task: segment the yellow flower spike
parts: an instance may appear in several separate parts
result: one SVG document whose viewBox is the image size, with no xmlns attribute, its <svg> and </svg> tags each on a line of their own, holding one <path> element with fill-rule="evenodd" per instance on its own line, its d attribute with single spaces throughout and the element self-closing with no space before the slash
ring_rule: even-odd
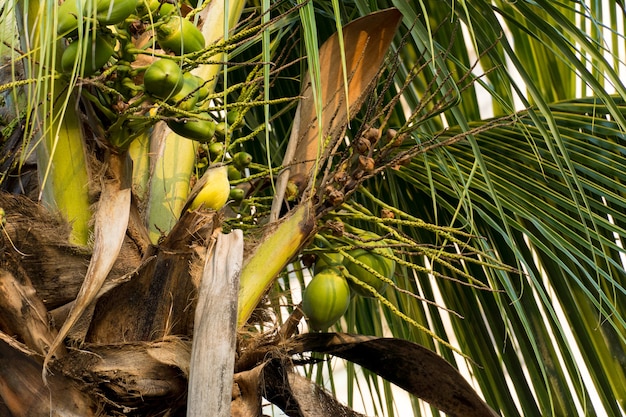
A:
<svg viewBox="0 0 626 417">
<path fill-rule="evenodd" d="M 222 164 L 216 164 L 213 166 L 209 167 L 205 173 L 196 184 L 193 188 L 183 210 L 195 210 L 200 207 L 210 208 L 217 211 L 223 207 L 228 200 L 230 192 L 230 184 L 228 178 L 228 170 L 226 165 Z"/>
</svg>

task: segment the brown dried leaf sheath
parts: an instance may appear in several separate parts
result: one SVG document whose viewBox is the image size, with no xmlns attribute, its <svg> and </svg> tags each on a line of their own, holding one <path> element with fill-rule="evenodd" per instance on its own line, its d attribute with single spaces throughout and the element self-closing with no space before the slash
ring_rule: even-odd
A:
<svg viewBox="0 0 626 417">
<path fill-rule="evenodd" d="M 402 18 L 402 14 L 396 9 L 386 9 L 355 20 L 343 27 L 343 35 L 348 84 L 348 104 L 351 117 L 358 111 L 370 91 Z M 344 79 L 341 62 L 341 51 L 337 34 L 334 34 L 322 46 L 319 52 L 323 110 L 322 117 L 322 140 L 326 141 L 329 136 L 331 144 L 342 135 L 348 124 Z M 302 98 L 299 108 L 299 135 L 293 161 L 286 161 L 286 165 L 292 162 L 291 176 L 302 175 L 306 177 L 310 175 L 318 154 L 323 155 L 324 151 L 320 147 L 317 115 L 309 75 L 303 82 Z"/>
<path fill-rule="evenodd" d="M 345 359 L 362 366 L 429 403 L 452 417 L 498 417 L 497 413 L 489 407 L 456 369 L 440 356 L 428 349 L 415 343 L 400 339 L 335 333 L 312 333 L 298 336 L 291 340 L 291 353 L 297 353 L 311 351 L 331 354 Z"/>
</svg>

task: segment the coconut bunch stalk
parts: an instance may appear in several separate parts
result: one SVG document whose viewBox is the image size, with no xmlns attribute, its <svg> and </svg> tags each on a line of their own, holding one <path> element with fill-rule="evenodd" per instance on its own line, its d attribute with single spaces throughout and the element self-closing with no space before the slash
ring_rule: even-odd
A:
<svg viewBox="0 0 626 417">
<path fill-rule="evenodd" d="M 155 127 L 152 134 L 151 143 L 157 157 L 150 176 L 147 221 L 151 243 L 156 244 L 164 233 L 171 231 L 178 220 L 189 193 L 189 183 L 194 167 L 197 144 L 169 130 L 164 123 L 158 123 Z"/>
<path fill-rule="evenodd" d="M 150 138 L 151 130 L 146 129 L 137 138 L 130 143 L 128 151 L 130 157 L 133 162 L 132 179 L 132 183 L 133 193 L 139 201 L 145 201 L 148 195 L 149 189 L 148 191 L 150 176 Z"/>
<path fill-rule="evenodd" d="M 278 224 L 261 241 L 242 269 L 238 325 L 243 326 L 278 275 L 303 245 L 315 235 L 318 208 L 312 205 L 311 194 L 316 177 L 316 168 L 323 166 L 334 145 L 326 145 L 321 139 L 330 136 L 330 142 L 336 141 L 346 129 L 350 117 L 356 113 L 371 90 L 372 84 L 390 44 L 401 17 L 397 10 L 391 9 L 352 22 L 344 27 L 341 35 L 332 36 L 319 49 L 319 58 L 323 66 L 321 70 L 312 63 L 303 85 L 301 97 L 307 98 L 299 102 L 283 164 L 286 168 L 279 174 L 270 219 Z M 299 205 L 284 219 L 278 220 L 287 185 L 296 177 L 301 177 L 303 193 Z M 346 87 L 342 66 L 330 66 L 331 62 L 351 62 L 347 71 L 351 76 Z M 315 94 L 316 89 L 309 80 L 317 80 L 317 85 L 321 86 L 321 94 Z M 344 50 L 343 39 L 351 40 L 351 48 Z M 300 11 L 302 19 L 312 18 L 307 13 Z"/>
<path fill-rule="evenodd" d="M 191 374 L 189 379 L 187 415 L 227 415 L 230 408 L 235 351 L 238 283 L 239 266 L 225 276 L 216 270 L 222 265 L 232 265 L 236 258 L 232 253 L 238 252 L 234 249 L 229 252 L 220 249 L 226 237 L 215 232 L 219 249 L 206 252 L 207 259 L 200 284 L 194 323 L 194 338 L 190 361 Z M 173 231 L 181 216 L 194 202 L 194 196 L 202 190 L 191 189 L 190 182 L 194 170 L 199 143 L 173 131 L 162 121 L 153 128 L 150 138 L 151 155 L 155 155 L 151 169 L 146 218 L 151 242 L 156 245 L 162 237 Z M 228 32 L 239 20 L 245 1 L 233 2 L 212 2 L 198 15 L 204 22 L 201 31 L 205 44 L 210 45 L 228 36 Z M 202 80 L 209 94 L 213 93 L 222 65 L 204 65 L 195 68 L 191 73 Z M 212 57 L 214 61 L 226 60 L 223 54 Z M 243 251 L 243 240 L 241 236 L 239 253 Z M 214 339 L 214 334 L 223 334 L 224 338 Z M 140 156 L 145 147 L 140 149 L 136 156 Z M 226 167 L 215 168 L 222 171 Z M 222 320 L 213 320 L 219 316 Z"/>
<path fill-rule="evenodd" d="M 146 219 L 152 243 L 156 243 L 161 235 L 166 235 L 172 228 L 180 216 L 190 190 L 190 180 L 195 166 L 198 143 L 173 132 L 163 123 L 158 123 L 151 135 L 151 150 L 154 160 L 150 182 L 150 192 L 147 207 Z M 197 15 L 204 21 L 201 30 L 206 45 L 210 45 L 222 39 L 227 38 L 229 30 L 236 25 L 242 12 L 245 1 L 240 0 L 235 2 L 211 2 Z M 222 65 L 201 64 L 191 72 L 205 81 L 205 86 L 211 95 L 214 91 Z M 225 54 L 220 53 L 211 58 L 217 62 L 224 60 Z"/>
<path fill-rule="evenodd" d="M 77 105 L 75 93 L 67 81 L 45 75 L 49 68 L 60 71 L 60 58 L 64 47 L 61 41 L 45 35 L 55 32 L 53 15 L 46 10 L 48 2 L 36 1 L 18 1 L 16 9 L 18 25 L 23 36 L 20 40 L 22 50 L 27 52 L 26 66 L 27 76 L 38 80 L 28 92 L 30 103 L 35 103 L 36 111 L 32 113 L 27 133 L 36 153 L 40 186 L 40 198 L 43 204 L 52 211 L 60 213 L 72 227 L 70 242 L 80 246 L 87 246 L 91 232 L 89 224 L 91 220 L 92 213 L 90 209 L 89 186 L 90 179 L 84 144 L 84 129 L 75 109 Z"/>
</svg>

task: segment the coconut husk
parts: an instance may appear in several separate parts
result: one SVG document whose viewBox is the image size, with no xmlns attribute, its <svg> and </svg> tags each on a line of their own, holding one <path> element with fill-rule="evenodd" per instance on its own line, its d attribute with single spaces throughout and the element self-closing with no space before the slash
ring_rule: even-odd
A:
<svg viewBox="0 0 626 417">
<path fill-rule="evenodd" d="M 0 410 L 4 409 L 9 411 L 3 416 L 24 417 L 92 417 L 99 415 L 99 408 L 98 401 L 82 390 L 82 386 L 74 380 L 62 374 L 50 375 L 46 385 L 41 376 L 43 358 L 5 335 L 0 333 L 0 386 L 0 396 L 3 404 Z"/>
<path fill-rule="evenodd" d="M 149 256 L 133 275 L 131 279 L 112 289 L 101 297 L 97 302 L 89 331 L 85 341 L 102 344 L 129 341 L 143 341 L 158 340 L 168 335 L 191 336 L 193 332 L 193 326 L 198 287 L 204 263 L 205 254 L 209 239 L 217 222 L 215 212 L 203 212 L 196 211 L 185 213 L 173 229 L 158 247 L 152 247 L 148 254 Z"/>
<path fill-rule="evenodd" d="M 40 299 L 49 310 L 62 306 L 74 300 L 84 279 L 91 255 L 88 249 L 75 246 L 68 243 L 70 228 L 61 218 L 46 210 L 39 204 L 24 196 L 0 193 L 0 205 L 6 212 L 6 221 L 4 231 L 0 232 L 0 244 L 2 248 L 0 255 L 0 267 L 14 274 L 19 274 L 16 269 L 21 268 L 24 274 L 28 276 Z M 108 279 L 116 279 L 130 273 L 140 265 L 142 258 L 141 248 L 134 239 L 127 238 L 123 243 L 120 256 L 109 274 Z"/>
</svg>

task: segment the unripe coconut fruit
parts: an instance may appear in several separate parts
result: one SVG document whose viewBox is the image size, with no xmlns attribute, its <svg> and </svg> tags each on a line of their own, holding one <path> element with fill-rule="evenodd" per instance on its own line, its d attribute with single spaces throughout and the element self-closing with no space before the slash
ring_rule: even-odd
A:
<svg viewBox="0 0 626 417">
<path fill-rule="evenodd" d="M 241 179 L 242 177 L 242 173 L 233 165 L 228 165 L 228 177 L 230 181 L 236 181 Z"/>
<path fill-rule="evenodd" d="M 137 5 L 136 12 L 138 16 L 143 18 L 148 17 L 155 20 L 159 18 L 159 17 L 163 17 L 177 12 L 177 7 L 176 5 L 165 2 L 162 3 L 160 0 L 140 0 Z"/>
<path fill-rule="evenodd" d="M 214 136 L 215 128 L 215 123 L 211 118 L 210 113 L 204 112 L 199 114 L 199 118 L 193 118 L 178 120 L 168 120 L 167 123 L 168 127 L 177 134 L 186 138 L 198 141 L 202 143 L 209 143 Z"/>
<path fill-rule="evenodd" d="M 187 72 L 183 74 L 183 85 L 179 92 L 168 99 L 168 102 L 174 105 L 179 109 L 186 111 L 192 111 L 199 99 L 200 78 L 190 73 Z"/>
<path fill-rule="evenodd" d="M 201 31 L 190 21 L 180 16 L 173 15 L 166 18 L 161 25 L 156 28 L 156 38 L 158 43 L 163 49 L 174 52 L 175 55 L 181 55 L 201 51 L 205 46 L 205 40 Z"/>
<path fill-rule="evenodd" d="M 234 166 L 240 170 L 242 170 L 247 167 L 249 166 L 253 159 L 252 155 L 244 151 L 241 151 L 236 153 L 233 157 L 233 162 Z"/>
<path fill-rule="evenodd" d="M 335 252 L 325 252 L 323 255 L 319 255 L 314 265 L 314 273 L 318 273 L 327 268 L 332 267 L 339 267 L 343 266 L 344 257 L 340 254 Z"/>
<path fill-rule="evenodd" d="M 184 75 L 178 63 L 173 60 L 163 58 L 153 62 L 147 69 L 144 74 L 144 87 L 147 92 L 159 98 L 167 98 L 176 95 L 182 88 L 184 84 Z"/>
<path fill-rule="evenodd" d="M 229 195 L 229 199 L 234 201 L 237 204 L 241 203 L 245 196 L 245 190 L 241 188 L 232 188 Z"/>
<path fill-rule="evenodd" d="M 212 160 L 217 158 L 218 157 L 219 157 L 224 153 L 225 147 L 223 143 L 218 141 L 212 141 L 208 146 L 208 148 L 209 154 Z"/>
<path fill-rule="evenodd" d="M 316 274 L 305 289 L 303 296 L 302 309 L 308 320 L 310 329 L 314 331 L 323 331 L 327 329 L 339 320 L 345 313 L 348 308 L 350 300 L 350 288 L 347 281 L 336 268 L 327 268 Z"/>
<path fill-rule="evenodd" d="M 94 36 L 90 35 L 80 40 L 76 40 L 69 44 L 62 54 L 61 61 L 61 67 L 63 71 L 68 73 L 72 71 L 77 60 L 84 54 L 84 65 L 82 75 L 86 77 L 92 75 L 107 63 L 113 54 L 114 50 L 113 46 L 108 40 L 106 35 L 98 35 Z"/>
<path fill-rule="evenodd" d="M 76 34 L 79 23 L 83 23 L 92 18 L 94 11 L 97 21 L 102 25 L 113 25 L 122 22 L 132 14 L 138 5 L 138 0 L 97 0 L 95 4 L 95 11 L 92 9 L 93 5 L 89 5 L 86 0 L 65 0 L 59 7 L 57 11 L 57 34 L 61 36 L 70 36 Z"/>
<path fill-rule="evenodd" d="M 389 248 L 377 248 L 376 251 L 363 248 L 358 248 L 347 253 L 360 262 L 366 265 L 384 277 L 391 279 L 395 272 L 395 262 L 386 256 L 393 256 L 393 251 Z M 344 263 L 349 273 L 360 281 L 371 286 L 379 293 L 383 291 L 387 283 L 361 265 L 345 258 Z M 357 284 L 350 281 L 350 286 L 354 292 L 362 296 L 369 297 L 374 296 L 366 289 Z M 362 239 L 371 240 L 379 238 L 377 235 L 368 232 L 362 235 Z M 379 246 L 381 241 L 371 243 L 372 246 Z"/>
<path fill-rule="evenodd" d="M 96 18 L 100 24 L 107 25 L 113 25 L 122 22 L 134 12 L 138 4 L 138 0 L 98 0 L 96 6 L 97 13 Z"/>
</svg>

